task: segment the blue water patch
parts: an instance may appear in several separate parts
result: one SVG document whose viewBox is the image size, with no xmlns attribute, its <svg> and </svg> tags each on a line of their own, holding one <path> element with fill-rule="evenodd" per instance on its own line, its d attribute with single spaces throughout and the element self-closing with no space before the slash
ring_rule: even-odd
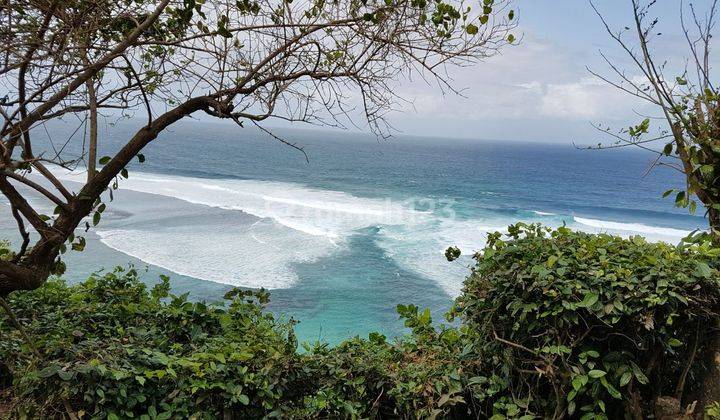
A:
<svg viewBox="0 0 720 420">
<path fill-rule="evenodd" d="M 430 280 L 402 268 L 380 248 L 375 245 L 373 236 L 377 234 L 377 230 L 367 228 L 350 239 L 345 250 L 311 263 L 296 265 L 297 273 L 302 280 L 290 289 L 273 291 L 271 309 L 280 312 L 290 312 L 301 322 L 296 328 L 299 337 L 312 341 L 319 340 L 333 343 L 355 335 L 366 336 L 371 331 L 380 331 L 392 336 L 406 331 L 395 310 L 397 303 L 412 303 L 424 308 L 430 308 L 436 320 L 442 320 L 442 315 L 449 309 L 452 299 Z"/>
</svg>

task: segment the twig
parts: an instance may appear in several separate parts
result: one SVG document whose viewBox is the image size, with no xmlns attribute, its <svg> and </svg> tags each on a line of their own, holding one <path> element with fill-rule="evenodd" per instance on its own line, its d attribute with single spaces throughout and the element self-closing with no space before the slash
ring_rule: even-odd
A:
<svg viewBox="0 0 720 420">
<path fill-rule="evenodd" d="M 509 341 L 502 338 L 497 335 L 495 331 L 493 331 L 494 339 L 500 342 L 505 344 L 525 351 L 530 353 L 537 356 L 538 352 L 537 351 L 530 349 L 520 344 Z"/>
<path fill-rule="evenodd" d="M 22 244 L 20 249 L 13 259 L 11 263 L 16 263 L 20 261 L 27 249 L 30 239 L 29 233 L 25 227 L 24 222 L 15 205 L 11 203 L 11 210 L 12 214 L 15 219 L 18 226 L 18 229 L 23 240 Z"/>
</svg>

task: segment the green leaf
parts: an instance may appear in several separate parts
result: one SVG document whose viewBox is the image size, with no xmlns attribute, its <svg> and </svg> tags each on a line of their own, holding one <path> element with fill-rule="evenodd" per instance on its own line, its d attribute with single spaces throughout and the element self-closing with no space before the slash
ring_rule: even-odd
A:
<svg viewBox="0 0 720 420">
<path fill-rule="evenodd" d="M 569 402 L 574 400 L 574 399 L 577 395 L 577 390 L 576 390 L 572 389 L 574 390 L 569 391 L 566 397 L 567 401 Z"/>
<path fill-rule="evenodd" d="M 60 370 L 60 366 L 53 364 L 43 369 L 38 372 L 38 377 L 43 378 L 47 378 L 54 375 Z"/>
<path fill-rule="evenodd" d="M 676 206 L 681 207 L 683 207 L 685 204 L 685 199 L 686 195 L 685 191 L 681 191 L 676 195 L 675 202 Z"/>
<path fill-rule="evenodd" d="M 144 154 L 138 154 L 137 156 L 138 160 L 140 163 L 144 163 L 146 159 Z"/>
<path fill-rule="evenodd" d="M 683 345 L 683 343 L 679 340 L 675 338 L 670 338 L 672 339 L 668 340 L 668 344 L 672 347 L 679 347 Z"/>
<path fill-rule="evenodd" d="M 221 36 L 227 38 L 231 38 L 232 36 L 232 34 L 226 27 L 222 26 L 218 28 L 217 33 Z"/>
<path fill-rule="evenodd" d="M 95 212 L 93 216 L 93 226 L 97 226 L 101 219 L 101 213 L 97 212 Z"/>
<path fill-rule="evenodd" d="M 587 384 L 589 378 L 585 375 L 578 375 L 573 378 L 572 383 L 573 388 L 577 391 L 578 391 Z"/>
<path fill-rule="evenodd" d="M 589 377 L 596 379 L 604 377 L 606 374 L 606 372 L 602 370 L 592 369 L 594 370 L 589 371 L 588 374 Z"/>
<path fill-rule="evenodd" d="M 619 383 L 621 387 L 622 387 L 628 384 L 632 378 L 632 374 L 629 370 L 622 375 Z"/>
<path fill-rule="evenodd" d="M 707 181 L 711 181 L 713 177 L 714 173 L 714 166 L 709 164 L 708 165 L 704 165 L 700 166 L 700 171 L 705 179 Z"/>
<path fill-rule="evenodd" d="M 548 259 L 546 263 L 547 264 L 548 268 L 553 268 L 556 263 L 558 259 L 558 257 L 554 255 L 551 255 Z"/>
<path fill-rule="evenodd" d="M 59 370 L 57 373 L 60 378 L 65 381 L 70 381 L 73 377 L 73 372 L 66 371 L 62 370 Z"/>
<path fill-rule="evenodd" d="M 451 262 L 455 260 L 461 256 L 461 251 L 459 248 L 455 247 L 448 247 L 446 251 L 445 252 L 445 256 L 448 261 Z"/>
<path fill-rule="evenodd" d="M 696 262 L 696 266 L 693 274 L 698 277 L 705 278 L 710 278 L 712 275 L 713 271 L 706 262 Z"/>
<path fill-rule="evenodd" d="M 620 392 L 609 383 L 605 377 L 601 377 L 603 378 L 600 378 L 601 383 L 606 389 L 611 396 L 616 399 L 622 399 L 622 396 Z"/>
<path fill-rule="evenodd" d="M 243 394 L 238 397 L 238 401 L 242 404 L 244 405 L 248 405 L 250 401 L 248 396 Z"/>
<path fill-rule="evenodd" d="M 107 164 L 109 161 L 110 163 L 111 157 L 109 156 L 104 156 L 99 159 L 99 163 L 103 165 Z"/>
<path fill-rule="evenodd" d="M 649 383 L 649 379 L 647 377 L 642 371 L 636 364 L 631 362 L 632 369 L 633 371 L 633 375 L 637 378 L 640 383 L 644 385 Z"/>
<path fill-rule="evenodd" d="M 588 308 L 595 304 L 598 300 L 598 295 L 594 293 L 589 293 L 584 296 L 584 300 L 577 305 L 580 307 Z"/>
<path fill-rule="evenodd" d="M 478 33 L 479 30 L 477 26 L 472 24 L 468 24 L 466 28 L 466 32 L 470 35 L 474 35 Z"/>
<path fill-rule="evenodd" d="M 664 146 L 663 152 L 666 156 L 670 156 L 671 152 L 672 154 L 674 144 L 673 143 L 669 143 Z"/>
<path fill-rule="evenodd" d="M 509 43 L 513 43 L 515 40 L 515 36 L 513 34 L 509 34 L 507 38 L 507 39 Z"/>
</svg>

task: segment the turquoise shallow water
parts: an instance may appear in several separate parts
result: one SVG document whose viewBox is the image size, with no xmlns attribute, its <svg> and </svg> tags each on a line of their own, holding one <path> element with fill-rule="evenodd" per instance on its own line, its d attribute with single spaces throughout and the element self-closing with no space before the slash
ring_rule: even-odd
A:
<svg viewBox="0 0 720 420">
<path fill-rule="evenodd" d="M 152 284 L 160 273 L 171 275 L 175 293 L 189 292 L 192 298 L 216 301 L 232 286 L 271 288 L 271 311 L 301 320 L 296 329 L 301 340 L 337 341 L 376 330 L 392 336 L 404 330 L 394 311 L 398 302 L 430 307 L 438 320 L 460 290 L 471 261 L 467 256 L 483 246 L 486 231 L 501 229 L 514 221 L 536 221 L 555 226 L 565 223 L 576 229 L 617 233 L 622 235 L 641 234 L 655 240 L 676 241 L 688 231 L 705 225 L 702 217 L 688 215 L 660 196 L 665 189 L 682 185 L 682 180 L 668 170 L 642 177 L 652 156 L 636 151 L 596 152 L 575 150 L 572 146 L 401 137 L 382 142 L 362 135 L 300 130 L 277 130 L 285 138 L 305 144 L 310 164 L 298 152 L 278 144 L 259 132 L 217 124 L 187 121 L 161 137 L 144 151 L 148 162 L 132 167 L 100 225 L 89 232 L 86 252 L 67 254 L 68 281 L 82 280 L 93 270 L 131 263 L 149 269 L 144 278 Z M 108 131 L 100 154 L 111 154 L 131 132 L 131 127 L 122 124 Z M 17 240 L 6 206 L 0 206 L 0 235 Z M 458 245 L 466 256 L 449 264 L 441 253 L 450 245 Z M 62 139 L 69 127 L 58 126 L 50 134 Z M 72 174 L 58 173 L 67 180 L 78 179 Z M 77 153 L 72 142 L 64 154 Z"/>
</svg>

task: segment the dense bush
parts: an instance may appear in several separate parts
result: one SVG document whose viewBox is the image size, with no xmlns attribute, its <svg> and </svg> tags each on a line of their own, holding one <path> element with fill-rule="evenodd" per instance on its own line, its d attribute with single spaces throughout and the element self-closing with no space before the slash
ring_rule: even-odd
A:
<svg viewBox="0 0 720 420">
<path fill-rule="evenodd" d="M 2 325 L 3 339 L 0 343 L 0 360 L 12 360 L 15 373 L 15 392 L 21 413 L 33 417 L 55 413 L 66 403 L 91 417 L 124 418 L 145 414 L 152 418 L 187 417 L 197 413 L 204 417 L 220 417 L 227 408 L 247 417 L 256 417 L 270 412 L 280 399 L 290 392 L 297 355 L 291 325 L 277 323 L 270 314 L 262 313 L 260 304 L 268 297 L 263 293 L 236 293 L 226 308 L 188 302 L 185 296 L 168 296 L 169 285 L 167 279 L 149 291 L 138 281 L 136 271 L 132 270 L 92 276 L 86 283 L 71 287 L 55 280 L 33 292 L 13 295 L 11 303 L 18 317 L 24 322 L 42 355 L 42 361 L 35 358 L 19 335 L 8 325 Z"/>
<path fill-rule="evenodd" d="M 397 308 L 410 333 L 394 342 L 377 333 L 333 346 L 313 344 L 298 352 L 291 322 L 280 322 L 263 310 L 267 293 L 233 290 L 224 306 L 188 302 L 185 296 L 170 296 L 168 279 L 148 291 L 133 269 L 96 275 L 74 287 L 55 280 L 37 291 L 13 294 L 9 300 L 42 356 L 35 356 L 20 335 L 3 317 L 0 323 L 0 361 L 6 361 L 15 375 L 8 405 L 21 416 L 54 418 L 70 411 L 85 418 L 465 418 L 520 419 L 573 417 L 598 418 L 647 417 L 659 395 L 688 397 L 702 370 L 704 349 L 718 322 L 718 250 L 706 245 L 673 246 L 604 235 L 592 235 L 519 224 L 510 228 L 508 237 L 492 234 L 449 317 L 459 316 L 460 322 L 447 327 L 433 324 L 429 311 L 405 304 Z"/>
<path fill-rule="evenodd" d="M 564 228 L 553 231 L 539 226 L 518 224 L 510 227 L 508 240 L 498 234 L 491 234 L 484 252 L 476 256 L 477 265 L 468 279 L 456 308 L 467 325 L 478 333 L 478 352 L 485 356 L 486 372 L 504 378 L 515 397 L 514 403 L 538 414 L 560 417 L 565 413 L 589 418 L 606 415 L 621 419 L 626 412 L 640 419 L 653 411 L 652 405 L 661 395 L 681 399 L 691 393 L 690 384 L 699 384 L 705 345 L 718 323 L 720 303 L 717 266 L 720 250 L 705 244 L 680 247 L 659 243 L 649 243 L 637 236 L 627 240 L 612 236 L 580 233 Z"/>
<path fill-rule="evenodd" d="M 401 307 L 413 334 L 400 344 L 391 344 L 381 334 L 371 334 L 368 340 L 352 339 L 334 348 L 320 343 L 298 352 L 291 323 L 280 323 L 262 309 L 268 294 L 235 290 L 227 295 L 228 307 L 188 302 L 185 296 L 170 296 L 168 279 L 149 290 L 138 279 L 136 270 L 119 271 L 93 276 L 84 283 L 70 287 L 61 281 L 52 281 L 36 291 L 11 295 L 11 305 L 41 353 L 41 358 L 36 357 L 16 329 L 5 320 L 0 322 L 0 360 L 8 361 L 15 374 L 11 407 L 22 417 L 52 417 L 68 410 L 89 418 L 259 418 L 264 416 L 285 418 L 392 417 L 416 418 L 449 413 L 463 399 L 457 395 L 467 387 L 458 362 L 457 335 L 454 329 L 434 330 L 429 313 L 413 306 Z"/>
</svg>

